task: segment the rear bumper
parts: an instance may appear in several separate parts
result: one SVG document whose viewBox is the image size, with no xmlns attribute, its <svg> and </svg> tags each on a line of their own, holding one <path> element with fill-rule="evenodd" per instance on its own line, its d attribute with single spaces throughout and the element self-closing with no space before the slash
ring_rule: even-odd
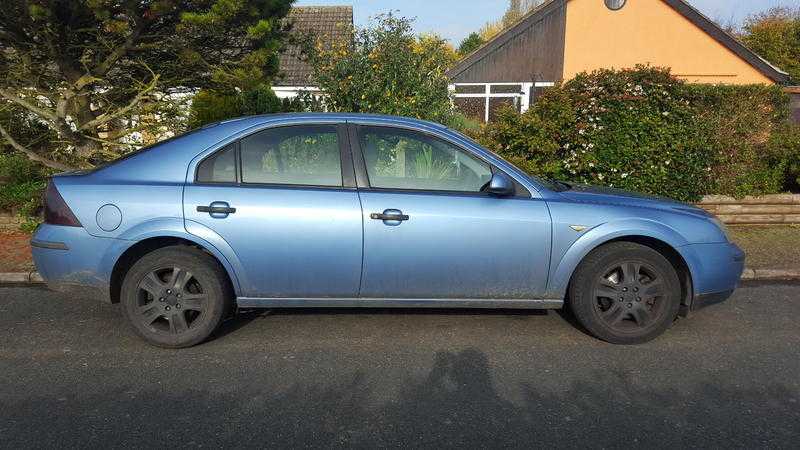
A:
<svg viewBox="0 0 800 450">
<path fill-rule="evenodd" d="M 68 292 L 78 297 L 87 297 L 110 302 L 110 275 L 115 260 L 130 243 L 122 240 L 91 236 L 82 228 L 43 224 L 38 227 L 31 240 L 32 255 L 37 270 L 50 288 L 57 291 Z"/>
<path fill-rule="evenodd" d="M 745 264 L 745 254 L 735 243 L 719 243 L 717 244 L 694 244 L 682 248 L 690 266 L 693 278 L 694 292 L 690 310 L 695 311 L 704 307 L 722 302 L 728 299 L 738 287 Z"/>
</svg>

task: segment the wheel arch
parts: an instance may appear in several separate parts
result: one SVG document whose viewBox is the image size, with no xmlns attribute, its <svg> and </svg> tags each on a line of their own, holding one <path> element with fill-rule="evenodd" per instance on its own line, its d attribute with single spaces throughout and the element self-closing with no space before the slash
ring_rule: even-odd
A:
<svg viewBox="0 0 800 450">
<path fill-rule="evenodd" d="M 664 225 L 648 221 L 642 221 L 634 226 L 620 226 L 621 224 L 605 224 L 590 230 L 574 242 L 566 251 L 551 273 L 548 294 L 552 298 L 566 298 L 570 282 L 579 264 L 593 251 L 603 246 L 616 242 L 632 242 L 649 247 L 663 255 L 675 268 L 682 285 L 682 297 L 681 315 L 687 315 L 694 295 L 694 281 L 696 276 L 688 258 L 680 249 L 689 243 L 674 230 Z"/>
<path fill-rule="evenodd" d="M 210 255 L 223 269 L 226 274 L 235 294 L 239 294 L 239 282 L 235 272 L 225 256 L 213 246 L 193 237 L 171 233 L 149 236 L 137 241 L 120 254 L 114 263 L 109 280 L 109 294 L 111 303 L 118 303 L 120 299 L 120 290 L 125 276 L 134 263 L 147 254 L 155 250 L 169 246 L 177 246 L 184 245 L 199 249 Z"/>
<path fill-rule="evenodd" d="M 667 259 L 676 271 L 679 280 L 681 284 L 681 306 L 679 314 L 684 317 L 688 315 L 694 295 L 693 283 L 693 279 L 691 271 L 687 262 L 683 255 L 669 244 L 661 240 L 647 236 L 639 235 L 628 235 L 609 240 L 594 248 L 589 253 L 604 246 L 617 242 L 630 242 L 642 245 L 650 248 L 656 251 Z"/>
</svg>

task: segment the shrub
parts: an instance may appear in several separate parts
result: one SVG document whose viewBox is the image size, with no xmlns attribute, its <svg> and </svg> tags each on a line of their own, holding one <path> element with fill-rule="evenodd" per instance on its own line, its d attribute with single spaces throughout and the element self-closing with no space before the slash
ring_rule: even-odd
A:
<svg viewBox="0 0 800 450">
<path fill-rule="evenodd" d="M 24 156 L 16 154 L 0 154 L 0 193 L 0 210 L 11 211 L 26 219 L 37 216 L 42 206 L 42 192 L 45 188 L 48 172 L 43 171 L 41 167 Z"/>
<path fill-rule="evenodd" d="M 454 109 L 449 98 L 447 70 L 456 60 L 456 54 L 446 41 L 434 35 L 417 36 L 413 34 L 412 22 L 407 19 L 388 14 L 379 16 L 372 27 L 353 30 L 350 39 L 334 42 L 309 42 L 306 49 L 314 71 L 314 77 L 325 94 L 324 101 L 329 111 L 376 113 L 405 116 L 451 124 L 455 119 Z"/>
<path fill-rule="evenodd" d="M 784 171 L 784 189 L 793 192 L 800 192 L 800 126 L 796 125 L 785 125 L 772 134 L 768 146 L 774 153 L 781 167 Z"/>
<path fill-rule="evenodd" d="M 786 95 L 776 86 L 721 86 L 689 85 L 670 74 L 669 69 L 638 66 L 632 69 L 604 70 L 579 74 L 573 79 L 544 93 L 526 114 L 519 114 L 511 110 L 501 111 L 496 121 L 483 127 L 475 138 L 533 175 L 581 183 L 602 184 L 689 201 L 697 200 L 705 193 L 718 193 L 738 196 L 779 192 L 786 187 L 786 173 L 798 174 L 797 130 L 787 125 L 788 112 Z"/>
<path fill-rule="evenodd" d="M 784 175 L 786 163 L 784 151 L 780 150 L 771 136 L 789 122 L 788 98 L 778 86 L 755 85 L 741 86 L 709 85 L 687 85 L 688 97 L 695 111 L 703 132 L 697 137 L 706 141 L 707 149 L 712 151 L 715 159 L 711 174 L 713 182 L 708 192 L 738 196 L 767 194 L 781 191 L 784 187 Z"/>
<path fill-rule="evenodd" d="M 294 112 L 321 109 L 316 103 L 317 99 L 311 95 L 302 95 L 292 99 L 279 99 L 270 86 L 262 84 L 255 88 L 243 91 L 237 91 L 223 92 L 211 90 L 201 90 L 193 97 L 189 117 L 189 128 L 195 128 L 207 124 L 227 119 L 245 116 L 287 112 Z"/>
</svg>

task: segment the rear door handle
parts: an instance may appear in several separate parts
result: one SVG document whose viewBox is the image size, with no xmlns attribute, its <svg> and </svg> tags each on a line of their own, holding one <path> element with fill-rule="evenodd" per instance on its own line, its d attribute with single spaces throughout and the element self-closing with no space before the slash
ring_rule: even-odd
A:
<svg viewBox="0 0 800 450">
<path fill-rule="evenodd" d="M 407 215 L 403 214 L 402 211 L 394 209 L 388 209 L 381 213 L 371 213 L 370 218 L 375 220 L 390 221 L 406 221 L 411 218 Z"/>
<path fill-rule="evenodd" d="M 213 202 L 207 206 L 197 206 L 196 210 L 199 212 L 209 213 L 211 216 L 224 217 L 228 215 L 236 212 L 236 208 L 230 207 L 228 203 L 224 202 Z"/>
</svg>

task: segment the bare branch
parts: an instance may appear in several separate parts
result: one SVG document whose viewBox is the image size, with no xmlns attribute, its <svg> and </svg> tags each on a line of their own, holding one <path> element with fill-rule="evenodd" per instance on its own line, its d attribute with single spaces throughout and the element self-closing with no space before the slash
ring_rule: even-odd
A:
<svg viewBox="0 0 800 450">
<path fill-rule="evenodd" d="M 102 63 L 99 64 L 94 72 L 94 76 L 103 77 L 109 71 L 112 66 L 130 50 L 140 36 L 143 29 L 143 24 L 138 24 L 124 42 L 113 50 Z M 77 88 L 80 89 L 88 83 L 81 84 L 81 80 L 79 80 Z M 94 80 L 86 80 L 89 82 L 96 80 L 96 78 L 90 77 Z"/>
<path fill-rule="evenodd" d="M 141 91 L 126 105 L 112 112 L 108 112 L 100 115 L 94 119 L 81 125 L 78 129 L 82 131 L 95 128 L 114 120 L 126 114 L 132 110 L 156 87 L 159 77 L 157 74 L 153 74 L 153 77 L 150 83 Z"/>
<path fill-rule="evenodd" d="M 36 106 L 25 99 L 14 94 L 4 89 L 0 88 L 0 95 L 8 100 L 13 102 L 34 113 L 54 124 L 59 122 L 59 119 L 55 113 L 46 109 Z"/>
<path fill-rule="evenodd" d="M 0 127 L 0 135 L 15 149 L 26 154 L 29 159 L 40 163 L 48 167 L 60 170 L 73 170 L 73 168 L 62 163 L 48 159 L 38 154 L 32 150 L 18 143 L 5 129 L 1 124 Z"/>
</svg>

